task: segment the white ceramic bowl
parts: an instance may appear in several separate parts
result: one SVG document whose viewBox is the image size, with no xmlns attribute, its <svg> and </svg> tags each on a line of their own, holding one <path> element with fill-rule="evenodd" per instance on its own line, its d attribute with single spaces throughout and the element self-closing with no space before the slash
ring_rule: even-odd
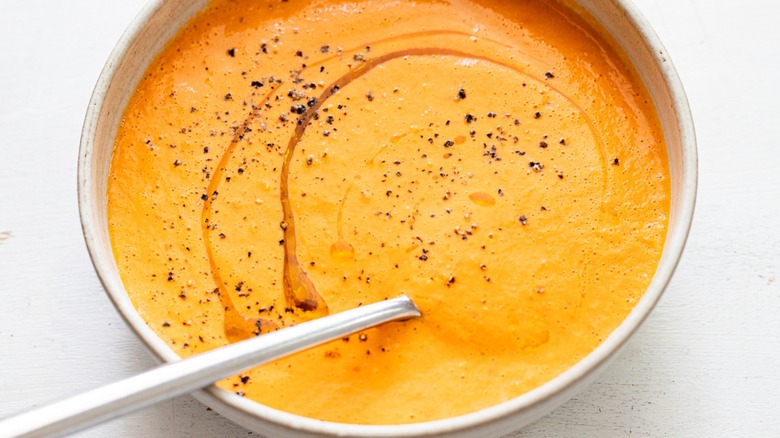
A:
<svg viewBox="0 0 780 438">
<path fill-rule="evenodd" d="M 509 401 L 474 413 L 443 420 L 408 425 L 376 426 L 349 425 L 313 420 L 266 407 L 216 387 L 198 392 L 195 397 L 230 419 L 252 430 L 275 437 L 331 436 L 398 437 L 433 435 L 450 437 L 497 436 L 521 428 L 553 410 L 591 382 L 604 369 L 652 310 L 662 294 L 681 256 L 693 216 L 697 179 L 697 158 L 694 129 L 685 94 L 666 51 L 649 25 L 631 3 L 618 0 L 580 0 L 579 4 L 601 23 L 623 48 L 641 76 L 657 108 L 667 144 L 672 183 L 672 196 L 669 228 L 660 264 L 649 288 L 623 323 L 594 351 L 566 372 L 538 388 Z M 207 0 L 152 0 L 135 19 L 116 46 L 99 78 L 87 112 L 81 140 L 78 181 L 80 214 L 86 242 L 96 270 L 110 298 L 129 325 L 159 360 L 170 361 L 179 358 L 147 325 L 136 312 L 125 291 L 112 254 L 107 225 L 106 189 L 114 138 L 124 109 L 140 78 L 153 58 L 182 25 L 206 4 Z"/>
</svg>

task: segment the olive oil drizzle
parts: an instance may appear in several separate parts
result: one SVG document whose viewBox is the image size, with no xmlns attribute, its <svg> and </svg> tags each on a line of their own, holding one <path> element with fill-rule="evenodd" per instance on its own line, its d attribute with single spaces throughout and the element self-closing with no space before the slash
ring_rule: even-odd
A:
<svg viewBox="0 0 780 438">
<path fill-rule="evenodd" d="M 522 68 L 484 55 L 443 47 L 415 47 L 394 51 L 366 59 L 330 84 L 297 119 L 295 129 L 284 151 L 282 167 L 280 171 L 280 199 L 283 215 L 283 289 L 288 310 L 295 311 L 301 319 L 310 319 L 328 315 L 328 305 L 309 277 L 298 259 L 295 216 L 289 195 L 289 173 L 295 150 L 315 115 L 325 102 L 342 88 L 386 62 L 406 57 L 439 56 L 448 56 L 491 63 L 522 74 L 554 91 L 580 111 L 598 145 L 601 162 L 604 163 L 605 145 L 593 121 L 578 104 L 548 82 L 534 76 Z M 203 205 L 202 226 L 205 244 L 213 276 L 221 292 L 220 298 L 225 310 L 225 331 L 229 341 L 235 341 L 278 328 L 278 323 L 270 319 L 244 317 L 234 304 L 220 275 L 208 232 L 214 228 L 211 219 L 212 200 L 210 196 Z M 212 176 L 207 193 L 214 193 L 222 180 L 221 175 L 237 143 L 241 141 L 250 124 L 260 115 L 260 105 L 255 105 L 226 150 Z M 468 35 L 460 32 L 448 31 L 426 31 L 392 37 L 378 42 L 412 39 L 422 36 L 435 36 L 439 34 Z M 340 229 L 337 251 L 349 249 L 354 253 L 352 245 L 346 242 Z M 308 65 L 307 71 L 339 56 L 332 56 Z M 278 83 L 264 98 L 264 102 L 269 100 L 279 89 Z M 604 193 L 606 193 L 609 177 L 604 165 Z M 345 202 L 349 189 L 341 203 Z"/>
<path fill-rule="evenodd" d="M 215 259 L 213 246 L 211 242 L 211 231 L 215 230 L 217 225 L 213 219 L 211 207 L 215 199 L 213 194 L 218 193 L 218 186 L 223 179 L 222 175 L 234 150 L 249 130 L 249 126 L 260 114 L 259 106 L 253 106 L 248 116 L 234 135 L 213 172 L 212 177 L 206 190 L 206 196 L 201 213 L 201 226 L 204 244 L 212 276 L 217 286 L 216 292 L 224 309 L 224 327 L 226 336 L 232 343 L 264 332 L 280 328 L 274 320 L 263 318 L 247 318 L 239 311 L 232 299 L 228 288 L 221 275 Z M 277 87 L 272 86 L 262 100 L 267 101 L 276 91 Z"/>
<path fill-rule="evenodd" d="M 337 241 L 331 245 L 330 252 L 331 256 L 339 260 L 346 261 L 354 257 L 354 247 L 344 238 L 343 229 L 343 210 L 348 196 L 353 186 L 349 185 L 339 205 L 337 220 Z"/>
</svg>

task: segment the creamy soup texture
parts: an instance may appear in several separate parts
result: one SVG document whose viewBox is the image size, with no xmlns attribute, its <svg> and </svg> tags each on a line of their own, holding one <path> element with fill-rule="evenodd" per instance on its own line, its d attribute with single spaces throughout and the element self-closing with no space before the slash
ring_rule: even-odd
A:
<svg viewBox="0 0 780 438">
<path fill-rule="evenodd" d="M 108 190 L 109 225 L 115 259 L 131 301 L 152 329 L 180 355 L 186 356 L 331 313 L 407 293 L 420 308 L 422 319 L 378 327 L 255 369 L 218 383 L 221 387 L 271 407 L 316 419 L 359 424 L 413 423 L 461 415 L 514 398 L 549 381 L 587 355 L 621 323 L 649 285 L 661 255 L 669 215 L 670 179 L 662 131 L 649 95 L 615 43 L 578 7 L 550 1 L 215 0 L 191 20 L 157 55 L 131 96 L 116 137 Z"/>
</svg>

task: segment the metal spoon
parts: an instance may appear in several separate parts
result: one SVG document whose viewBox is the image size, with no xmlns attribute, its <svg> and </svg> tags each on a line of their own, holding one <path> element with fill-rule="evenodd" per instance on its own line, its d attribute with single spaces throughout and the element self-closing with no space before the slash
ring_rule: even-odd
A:
<svg viewBox="0 0 780 438">
<path fill-rule="evenodd" d="M 364 306 L 303 323 L 163 365 L 141 374 L 49 405 L 16 415 L 0 421 L 0 438 L 61 436 L 210 385 L 217 381 L 256 366 L 386 322 L 415 318 L 422 315 L 414 304 L 406 295 L 397 298 Z"/>
</svg>

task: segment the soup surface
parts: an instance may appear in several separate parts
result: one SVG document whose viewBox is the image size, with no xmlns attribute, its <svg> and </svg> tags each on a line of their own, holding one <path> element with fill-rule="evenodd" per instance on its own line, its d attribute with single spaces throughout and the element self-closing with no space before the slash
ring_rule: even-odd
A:
<svg viewBox="0 0 780 438">
<path fill-rule="evenodd" d="M 221 381 L 219 386 L 274 408 L 317 419 L 360 424 L 399 424 L 439 419 L 472 412 L 516 397 L 552 379 L 587 355 L 621 323 L 650 283 L 662 250 L 669 208 L 670 180 L 661 129 L 647 92 L 615 46 L 580 9 L 548 1 L 270 1 L 216 0 L 188 23 L 152 62 L 129 102 L 116 138 L 108 191 L 109 226 L 115 257 L 129 297 L 152 329 L 183 357 L 313 318 L 403 294 L 411 296 L 424 315 L 420 320 L 387 324 Z"/>
</svg>

